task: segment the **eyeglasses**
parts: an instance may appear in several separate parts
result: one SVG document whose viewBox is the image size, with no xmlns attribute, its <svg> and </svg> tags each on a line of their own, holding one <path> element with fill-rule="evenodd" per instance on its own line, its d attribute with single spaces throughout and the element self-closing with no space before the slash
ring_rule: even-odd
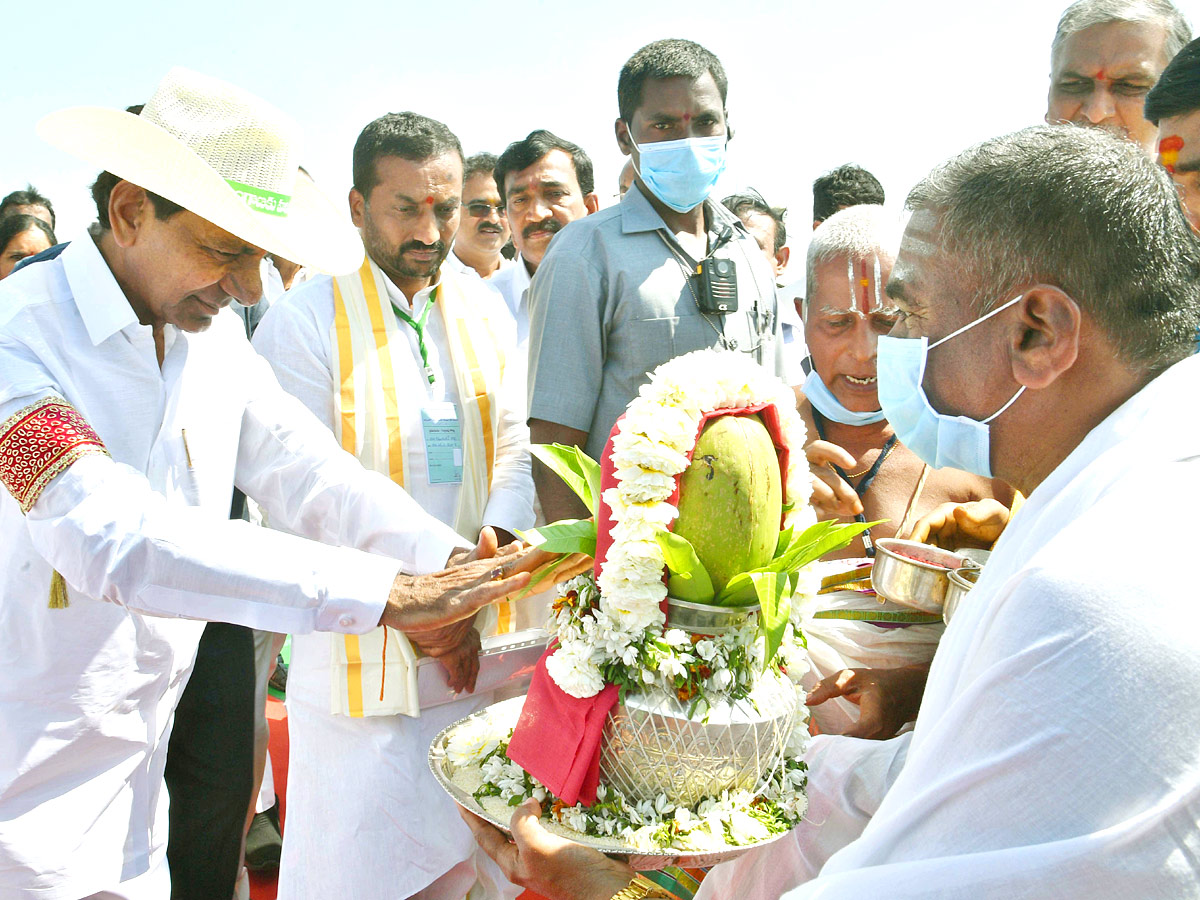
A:
<svg viewBox="0 0 1200 900">
<path fill-rule="evenodd" d="M 493 211 L 502 218 L 505 214 L 505 208 L 501 205 L 495 205 L 480 201 L 474 201 L 466 204 L 466 210 L 471 217 L 478 218 L 482 218 L 486 217 Z"/>
</svg>

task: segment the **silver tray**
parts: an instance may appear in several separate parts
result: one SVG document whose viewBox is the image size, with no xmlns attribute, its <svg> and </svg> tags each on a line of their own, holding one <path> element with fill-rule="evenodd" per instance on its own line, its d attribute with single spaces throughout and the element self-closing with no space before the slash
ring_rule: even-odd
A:
<svg viewBox="0 0 1200 900">
<path fill-rule="evenodd" d="M 790 832 L 781 833 L 758 843 L 710 851 L 689 851 L 669 849 L 655 851 L 632 847 L 614 839 L 585 835 L 544 819 L 540 823 L 550 832 L 624 861 L 634 869 L 643 871 L 656 870 L 670 866 L 705 867 L 732 860 L 755 848 L 770 845 Z M 510 821 L 495 816 L 482 807 L 472 795 L 451 780 L 451 765 L 445 754 L 447 738 L 466 722 L 482 717 L 496 716 L 514 723 L 525 698 L 521 696 L 502 701 L 477 712 L 443 729 L 432 741 L 428 755 L 428 764 L 436 780 L 456 803 L 508 834 Z"/>
</svg>

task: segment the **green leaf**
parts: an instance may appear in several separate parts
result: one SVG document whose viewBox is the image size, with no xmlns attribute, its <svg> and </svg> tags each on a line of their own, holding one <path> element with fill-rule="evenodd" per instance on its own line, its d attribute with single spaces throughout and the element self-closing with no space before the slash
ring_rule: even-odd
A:
<svg viewBox="0 0 1200 900">
<path fill-rule="evenodd" d="M 765 662 L 769 663 L 775 655 L 782 641 L 785 629 L 789 619 L 791 591 L 789 578 L 774 572 L 756 572 L 751 578 L 760 605 L 759 620 L 760 630 L 766 638 L 766 653 Z"/>
<path fill-rule="evenodd" d="M 780 532 L 776 549 L 773 555 L 773 559 L 779 558 L 791 544 L 793 532 L 793 528 L 790 527 Z"/>
<path fill-rule="evenodd" d="M 527 542 L 548 552 L 565 554 L 576 553 L 583 553 L 594 557 L 596 550 L 596 526 L 593 520 L 579 520 L 567 519 L 524 532 L 519 532 L 519 536 Z"/>
<path fill-rule="evenodd" d="M 790 575 L 828 553 L 848 545 L 855 536 L 881 522 L 843 524 L 832 519 L 813 525 L 800 534 L 792 537 L 790 545 L 766 566 L 733 576 L 716 598 L 717 605 L 734 606 L 751 605 L 757 601 L 753 576 L 762 573 Z"/>
<path fill-rule="evenodd" d="M 656 539 L 663 553 L 668 571 L 668 591 L 671 596 L 681 600 L 699 603 L 710 603 L 714 600 L 715 590 L 710 577 L 687 538 L 665 530 L 661 530 L 656 533 Z"/>
<path fill-rule="evenodd" d="M 529 583 L 519 592 L 511 598 L 513 601 L 522 599 L 535 591 L 536 587 L 547 578 L 569 558 L 569 555 L 564 554 L 556 560 L 548 565 L 544 566 L 534 573 Z"/>
<path fill-rule="evenodd" d="M 559 476 L 587 507 L 593 516 L 597 514 L 600 492 L 600 466 L 577 447 L 555 444 L 531 444 L 531 454 Z"/>
</svg>

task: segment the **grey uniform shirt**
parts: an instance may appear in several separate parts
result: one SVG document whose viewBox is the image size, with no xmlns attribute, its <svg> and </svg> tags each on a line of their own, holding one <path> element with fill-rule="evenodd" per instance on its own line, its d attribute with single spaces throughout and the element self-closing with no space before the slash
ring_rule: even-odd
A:
<svg viewBox="0 0 1200 900">
<path fill-rule="evenodd" d="M 781 377 L 785 371 L 773 276 L 757 244 L 737 218 L 720 205 L 705 200 L 710 249 L 728 225 L 734 234 L 713 256 L 735 261 L 739 311 L 724 316 L 701 314 L 697 301 L 699 287 L 694 280 L 689 288 L 688 255 L 635 184 L 619 204 L 570 224 L 557 235 L 534 276 L 530 290 L 529 417 L 589 432 L 585 451 L 598 461 L 613 425 L 655 368 L 678 355 L 722 345 L 722 330 L 729 349 L 748 353 Z"/>
</svg>

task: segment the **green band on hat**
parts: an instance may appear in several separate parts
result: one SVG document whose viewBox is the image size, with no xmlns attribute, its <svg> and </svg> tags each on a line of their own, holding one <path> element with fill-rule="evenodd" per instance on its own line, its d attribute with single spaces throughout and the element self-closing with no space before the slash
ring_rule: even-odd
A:
<svg viewBox="0 0 1200 900">
<path fill-rule="evenodd" d="M 286 217 L 291 200 L 290 196 L 269 191 L 226 178 L 227 183 L 238 193 L 249 207 L 256 211 L 275 216 Z"/>
</svg>

